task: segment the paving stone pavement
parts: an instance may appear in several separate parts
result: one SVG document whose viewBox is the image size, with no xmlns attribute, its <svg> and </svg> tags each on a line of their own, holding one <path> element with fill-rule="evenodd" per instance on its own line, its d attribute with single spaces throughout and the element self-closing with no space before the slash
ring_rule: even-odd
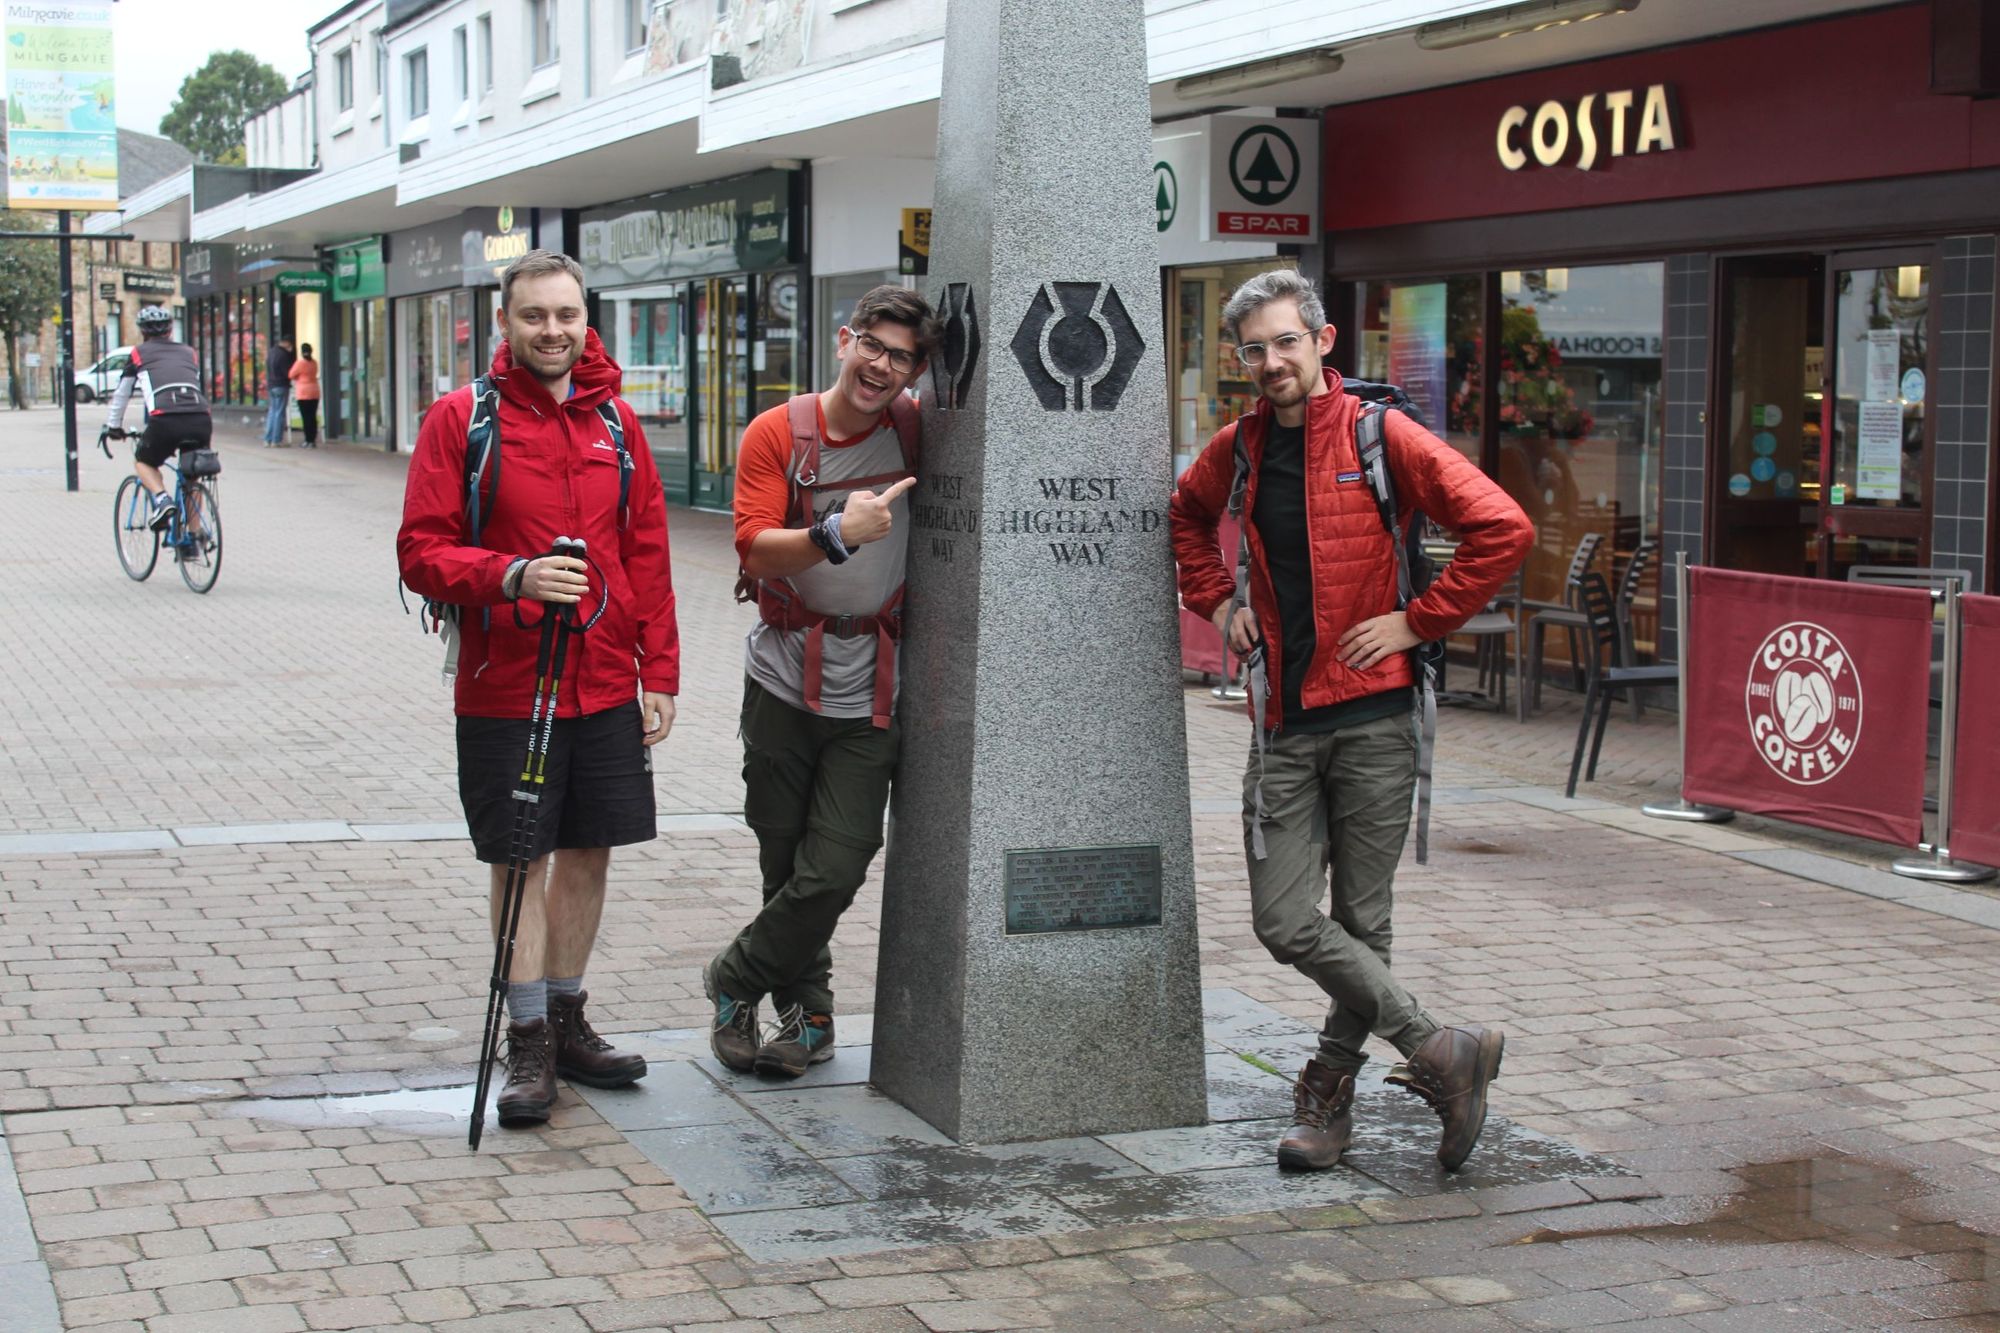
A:
<svg viewBox="0 0 2000 1333">
<path fill-rule="evenodd" d="M 0 1129 L 18 1196 L 0 1171 L 0 1328 L 72 1328 L 178 1331 L 433 1327 L 442 1329 L 1559 1328 L 1634 1324 L 1691 1330 L 2000 1326 L 2000 985 L 1992 926 L 1852 873 L 1851 849 L 1814 844 L 1819 861 L 1765 827 L 1680 830 L 1633 819 L 1632 799 L 1672 788 L 1672 718 L 1615 721 L 1591 801 L 1560 800 L 1575 707 L 1565 703 L 1528 725 L 1461 709 L 1445 715 L 1432 865 L 1402 869 L 1397 971 L 1436 1013 L 1506 1026 L 1511 1038 L 1495 1114 L 1629 1172 L 1560 1196 L 1511 1186 L 1287 1208 L 1246 1187 L 1240 1213 L 781 1262 L 755 1260 L 607 1114 L 568 1091 L 545 1129 L 492 1133 L 474 1156 L 454 1116 L 483 1002 L 482 879 L 460 845 L 431 836 L 0 851 Z M 0 433 L 0 518 L 15 537 L 17 577 L 0 586 L 10 690 L 0 705 L 0 835 L 114 834 L 278 824 L 439 825 L 457 820 L 437 651 L 396 607 L 391 555 L 401 462 L 361 451 L 271 452 L 225 442 L 227 559 L 213 595 L 122 577 L 105 529 L 116 468 L 88 455 L 83 495 L 62 494 L 57 417 L 13 413 Z M 673 546 L 689 666 L 680 719 L 657 776 L 663 812 L 710 815 L 614 859 L 611 909 L 588 983 L 600 1027 L 634 1035 L 700 1027 L 699 967 L 758 901 L 753 841 L 734 821 L 739 632 L 725 522 L 676 510 Z M 1269 960 L 1250 927 L 1234 801 L 1247 737 L 1240 712 L 1195 687 L 1187 695 L 1204 982 L 1309 1025 L 1322 1007 L 1309 984 Z M 880 884 L 868 884 L 835 941 L 842 1009 L 871 1009 Z"/>
</svg>

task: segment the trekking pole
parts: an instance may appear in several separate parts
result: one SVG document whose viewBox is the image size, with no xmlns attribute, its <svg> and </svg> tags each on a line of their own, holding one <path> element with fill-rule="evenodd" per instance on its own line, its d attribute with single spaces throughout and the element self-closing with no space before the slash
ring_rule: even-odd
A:
<svg viewBox="0 0 2000 1333">
<path fill-rule="evenodd" d="M 539 822 L 547 755 L 558 704 L 560 679 L 566 656 L 567 635 L 575 628 L 575 608 L 545 604 L 540 626 L 526 756 L 514 796 L 514 812 L 489 991 L 469 1133 L 469 1147 L 476 1150 L 481 1140 L 493 1064 L 496 1058 L 505 990 L 509 977 Z M 549 555 L 585 558 L 584 542 L 558 536 Z M 517 603 L 515 610 L 516 622 L 526 628 Z"/>
</svg>

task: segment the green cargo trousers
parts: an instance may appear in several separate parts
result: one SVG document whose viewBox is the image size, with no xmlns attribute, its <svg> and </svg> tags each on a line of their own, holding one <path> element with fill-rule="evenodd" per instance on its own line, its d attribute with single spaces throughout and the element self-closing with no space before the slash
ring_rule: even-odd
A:
<svg viewBox="0 0 2000 1333">
<path fill-rule="evenodd" d="M 1255 933 L 1276 960 L 1295 966 L 1323 989 L 1333 1001 L 1319 1040 L 1321 1063 L 1346 1073 L 1365 1064 L 1364 1041 L 1374 1032 L 1407 1056 L 1439 1026 L 1391 975 L 1393 879 L 1410 825 L 1418 745 L 1410 712 L 1399 713 L 1329 733 L 1276 736 L 1261 762 L 1267 857 L 1260 862 L 1249 849 L 1260 763 L 1253 743 L 1244 787 L 1246 848 Z M 1331 868 L 1331 906 L 1321 910 Z"/>
<path fill-rule="evenodd" d="M 759 914 L 717 958 L 715 976 L 719 989 L 738 1001 L 755 1002 L 768 994 L 781 1010 L 797 1003 L 809 1013 L 833 1013 L 830 942 L 841 915 L 852 902 L 882 841 L 884 816 L 899 745 L 900 724 L 878 730 L 870 718 L 829 718 L 792 706 L 747 678 L 740 727 L 744 744 L 745 818 L 758 837 L 764 904 Z"/>
</svg>

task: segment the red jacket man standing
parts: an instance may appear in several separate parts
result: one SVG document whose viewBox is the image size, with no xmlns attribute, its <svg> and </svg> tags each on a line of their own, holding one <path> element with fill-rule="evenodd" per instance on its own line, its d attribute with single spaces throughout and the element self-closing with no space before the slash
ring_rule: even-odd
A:
<svg viewBox="0 0 2000 1333">
<path fill-rule="evenodd" d="M 1262 638 L 1272 690 L 1262 718 L 1268 750 L 1253 751 L 1245 782 L 1245 827 L 1254 928 L 1273 956 L 1310 976 L 1332 999 L 1318 1049 L 1296 1084 L 1294 1124 L 1277 1146 L 1281 1168 L 1315 1170 L 1334 1166 L 1350 1140 L 1354 1081 L 1370 1033 L 1391 1042 L 1407 1059 L 1388 1078 L 1427 1099 L 1444 1121 L 1439 1160 L 1453 1171 L 1468 1157 L 1483 1126 L 1487 1084 L 1499 1068 L 1504 1039 L 1496 1029 L 1441 1027 L 1398 982 L 1389 970 L 1393 879 L 1410 822 L 1417 763 L 1411 649 L 1449 633 L 1481 609 L 1526 555 L 1533 529 L 1517 505 L 1462 455 L 1396 410 L 1384 414 L 1386 456 L 1406 528 L 1419 511 L 1463 538 L 1448 568 L 1426 592 L 1400 611 L 1395 549 L 1363 472 L 1355 437 L 1359 403 L 1322 362 L 1336 335 L 1310 282 L 1282 269 L 1251 278 L 1229 300 L 1222 318 L 1262 396 L 1254 412 L 1215 435 L 1179 481 L 1169 513 L 1184 604 L 1214 619 L 1240 654 Z M 1236 579 L 1217 548 L 1216 527 L 1233 490 L 1237 433 L 1250 461 L 1242 515 L 1250 559 L 1248 606 L 1236 604 Z M 1264 854 L 1256 853 L 1260 786 Z M 1331 911 L 1321 910 L 1331 867 Z"/>
<path fill-rule="evenodd" d="M 502 1124 L 545 1121 L 555 1098 L 555 1074 L 599 1086 L 622 1086 L 647 1072 L 643 1057 L 614 1051 L 583 1015 L 582 979 L 603 908 L 610 849 L 657 836 L 649 748 L 669 734 L 679 685 L 679 649 L 661 483 L 635 414 L 617 395 L 622 374 L 586 323 L 583 272 L 574 259 L 538 249 L 511 264 L 502 276 L 499 347 L 489 379 L 498 390 L 499 470 L 476 546 L 469 541 L 465 461 L 474 392 L 464 387 L 435 402 L 424 419 L 409 473 L 397 553 L 405 582 L 422 596 L 462 608 L 456 694 L 459 788 L 477 856 L 491 867 L 491 912 L 497 924 L 513 818 L 513 796 L 527 744 L 541 609 L 515 624 L 514 601 L 605 604 L 596 623 L 573 643 L 560 686 L 538 828 L 508 986 L 507 1078 L 497 1102 Z M 559 535 L 583 539 L 589 561 L 546 555 Z M 616 412 L 624 448 L 606 416 Z"/>
</svg>

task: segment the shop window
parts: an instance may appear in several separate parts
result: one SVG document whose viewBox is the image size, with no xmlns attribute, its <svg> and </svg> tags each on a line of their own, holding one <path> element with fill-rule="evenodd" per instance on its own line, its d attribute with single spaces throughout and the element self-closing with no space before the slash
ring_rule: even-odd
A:
<svg viewBox="0 0 2000 1333">
<path fill-rule="evenodd" d="M 1503 272 L 1500 337 L 1493 363 L 1497 381 L 1497 479 L 1535 523 L 1537 540 L 1524 568 L 1524 593 L 1532 600 L 1564 602 L 1564 578 L 1573 552 L 1586 532 L 1603 536 L 1598 571 L 1614 581 L 1625 559 L 1641 540 L 1658 534 L 1662 431 L 1663 265 L 1641 264 Z M 1656 632 L 1657 563 L 1635 611 L 1635 637 L 1642 652 L 1650 651 Z"/>
<path fill-rule="evenodd" d="M 1356 364 L 1361 379 L 1396 384 L 1405 390 L 1426 425 L 1477 464 L 1482 459 L 1483 423 L 1482 327 L 1483 277 L 1470 275 L 1425 281 L 1364 283 L 1359 288 Z"/>
<path fill-rule="evenodd" d="M 804 382 L 799 324 L 799 277 L 795 270 L 783 270 L 759 277 L 757 322 L 751 349 L 754 384 L 753 413 L 784 404 L 791 397 L 812 387 Z"/>
<path fill-rule="evenodd" d="M 1295 267 L 1284 261 L 1259 260 L 1233 264 L 1188 267 L 1171 270 L 1168 299 L 1170 390 L 1173 396 L 1172 427 L 1174 476 L 1178 476 L 1223 425 L 1245 414 L 1256 404 L 1257 392 L 1221 324 L 1221 310 L 1238 285 L 1257 274 L 1275 267 Z"/>
<path fill-rule="evenodd" d="M 855 306 L 863 295 L 880 285 L 903 286 L 905 281 L 894 269 L 822 277 L 819 282 L 816 325 L 814 346 L 821 385 L 830 384 L 839 372 L 838 349 L 838 330 L 850 322 Z"/>
</svg>

